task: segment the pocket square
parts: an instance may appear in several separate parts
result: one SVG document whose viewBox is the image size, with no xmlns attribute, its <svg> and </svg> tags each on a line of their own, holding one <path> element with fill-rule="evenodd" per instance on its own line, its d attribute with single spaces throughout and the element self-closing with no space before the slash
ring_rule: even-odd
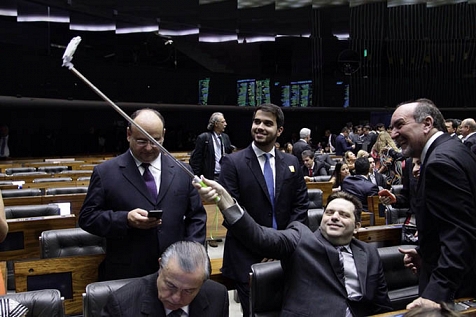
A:
<svg viewBox="0 0 476 317">
<path fill-rule="evenodd" d="M 295 170 L 294 166 L 290 165 L 292 166 L 289 166 L 290 171 L 293 173 L 295 172 Z"/>
</svg>

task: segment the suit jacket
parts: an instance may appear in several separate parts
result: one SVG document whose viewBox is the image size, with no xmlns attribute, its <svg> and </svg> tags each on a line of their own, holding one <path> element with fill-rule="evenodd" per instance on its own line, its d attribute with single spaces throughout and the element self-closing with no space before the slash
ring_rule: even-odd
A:
<svg viewBox="0 0 476 317">
<path fill-rule="evenodd" d="M 264 176 L 255 153 L 251 145 L 244 149 L 224 157 L 222 161 L 222 172 L 218 180 L 226 189 L 241 205 L 245 207 L 257 223 L 272 228 L 272 207 Z M 276 171 L 275 190 L 275 211 L 278 228 L 283 229 L 292 221 L 308 223 L 307 213 L 309 202 L 307 190 L 302 171 L 296 158 L 292 155 L 276 151 L 275 164 Z M 228 231 L 225 242 L 222 273 L 229 278 L 245 283 L 249 282 L 250 265 L 261 261 L 264 257 L 262 253 L 249 249 L 234 237 L 233 233 Z"/>
<path fill-rule="evenodd" d="M 228 230 L 249 247 L 262 253 L 270 258 L 280 259 L 285 275 L 283 301 L 280 317 L 315 316 L 345 316 L 347 304 L 355 316 L 365 316 L 391 311 L 391 305 L 387 293 L 387 286 L 384 275 L 382 264 L 376 248 L 364 242 L 353 239 L 350 244 L 353 254 L 362 293 L 362 298 L 358 301 L 350 301 L 347 297 L 343 275 L 343 270 L 340 264 L 338 252 L 334 246 L 322 236 L 320 229 L 313 232 L 306 226 L 298 222 L 293 222 L 284 230 L 275 230 L 260 226 L 245 212 L 241 218 L 232 224 L 226 224 Z"/>
<path fill-rule="evenodd" d="M 455 298 L 476 296 L 476 276 L 476 156 L 472 155 L 467 147 L 460 143 L 456 142 L 447 134 L 443 134 L 436 139 L 429 148 L 424 159 L 420 171 L 415 200 L 415 211 L 418 230 L 419 253 L 422 259 L 422 265 L 420 275 L 420 292 L 423 297 L 437 302 L 444 301 L 451 301 Z"/>
<path fill-rule="evenodd" d="M 390 189 L 391 186 L 386 182 L 384 175 L 376 171 L 372 171 L 374 172 L 372 173 L 375 179 L 376 183 L 376 185 L 386 189 Z M 369 174 L 369 178 L 370 180 L 370 176 Z"/>
<path fill-rule="evenodd" d="M 215 163 L 215 153 L 213 139 L 213 132 L 204 132 L 197 137 L 194 150 L 190 158 L 190 164 L 195 175 L 199 176 L 203 175 L 209 179 L 214 179 Z M 233 149 L 228 135 L 224 133 L 221 133 L 224 150 L 224 155 L 232 153 Z"/>
<path fill-rule="evenodd" d="M 79 226 L 92 234 L 107 237 L 107 248 L 105 260 L 100 267 L 99 280 L 107 280 L 142 276 L 158 270 L 158 258 L 167 247 L 176 241 L 189 240 L 205 244 L 206 228 L 206 212 L 197 191 L 192 185 L 189 175 L 182 171 L 170 157 L 161 155 L 162 167 L 160 189 L 157 199 L 152 199 L 131 153 L 127 152 L 115 158 L 102 163 L 95 167 L 90 182 L 88 192 L 79 215 Z M 128 227 L 127 216 L 128 212 L 136 208 L 141 208 L 146 210 L 163 209 L 162 224 L 156 228 L 145 230 Z"/>
<path fill-rule="evenodd" d="M 364 176 L 360 175 L 351 175 L 346 177 L 343 181 L 341 186 L 341 190 L 357 196 L 362 203 L 362 207 L 366 212 L 368 209 L 367 196 L 373 196 L 378 195 L 379 188 Z"/>
<path fill-rule="evenodd" d="M 475 133 L 470 136 L 470 137 L 465 140 L 463 144 L 470 149 L 471 149 L 473 145 L 476 145 L 476 133 Z"/>
<path fill-rule="evenodd" d="M 129 283 L 111 294 L 106 305 L 101 312 L 101 317 L 136 317 L 140 316 L 157 317 L 165 317 L 165 309 L 162 303 L 158 298 L 157 282 L 158 274 L 154 273 Z M 226 287 L 214 281 L 207 280 L 202 286 L 199 292 L 194 299 L 189 305 L 189 317 L 229 317 L 229 306 L 228 293 Z"/>
<path fill-rule="evenodd" d="M 314 160 L 314 165 L 312 169 L 312 175 L 309 175 L 309 169 L 303 164 L 301 167 L 303 174 L 303 176 L 317 176 L 328 175 L 325 163 L 318 160 Z"/>
<path fill-rule="evenodd" d="M 335 150 L 336 155 L 342 156 L 344 155 L 346 151 L 352 150 L 352 146 L 348 144 L 344 136 L 345 135 L 340 134 L 336 137 L 336 141 Z"/>
<path fill-rule="evenodd" d="M 297 157 L 300 165 L 304 164 L 303 163 L 302 157 L 301 155 L 304 150 L 312 150 L 310 145 L 306 142 L 301 139 L 299 140 L 293 144 L 293 149 L 292 151 L 293 155 Z"/>
</svg>

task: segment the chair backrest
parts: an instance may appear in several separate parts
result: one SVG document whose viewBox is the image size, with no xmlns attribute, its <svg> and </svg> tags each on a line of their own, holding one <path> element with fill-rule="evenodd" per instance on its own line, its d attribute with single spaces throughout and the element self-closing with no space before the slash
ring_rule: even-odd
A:
<svg viewBox="0 0 476 317">
<path fill-rule="evenodd" d="M 321 189 L 323 192 L 323 206 L 326 206 L 328 197 L 332 192 L 333 183 L 329 181 L 330 182 L 307 182 L 306 185 L 308 189 Z"/>
<path fill-rule="evenodd" d="M 72 178 L 70 177 L 54 177 L 52 178 L 41 178 L 33 179 L 33 183 L 54 182 L 57 182 L 72 181 Z"/>
<path fill-rule="evenodd" d="M 38 171 L 41 171 L 46 172 L 51 174 L 58 173 L 59 173 L 63 171 L 68 170 L 68 166 L 55 165 L 53 166 L 42 166 L 37 168 Z"/>
<path fill-rule="evenodd" d="M 14 189 L 2 190 L 2 194 L 3 198 L 15 197 L 34 196 L 41 196 L 41 189 L 37 188 L 34 188 L 30 189 Z"/>
<path fill-rule="evenodd" d="M 11 181 L 0 181 L 0 185 L 13 185 L 13 182 Z"/>
<path fill-rule="evenodd" d="M 250 317 L 270 317 L 279 316 L 281 310 L 283 298 L 284 276 L 280 261 L 271 261 L 273 262 L 256 263 L 251 266 L 250 281 Z"/>
<path fill-rule="evenodd" d="M 5 173 L 6 175 L 10 175 L 18 173 L 33 172 L 37 171 L 35 167 L 10 167 L 12 168 L 7 168 L 5 169 Z"/>
<path fill-rule="evenodd" d="M 319 189 L 308 189 L 309 202 L 308 217 L 309 223 L 309 227 L 313 232 L 318 229 L 321 221 L 324 209 L 323 202 L 323 191 Z"/>
<path fill-rule="evenodd" d="M 10 299 L 14 300 L 28 308 L 27 317 L 61 317 L 65 316 L 63 305 L 63 300 L 60 294 L 60 291 L 56 289 L 42 289 L 44 290 L 39 290 L 15 293 L 11 293 L 1 296 L 0 298 Z"/>
<path fill-rule="evenodd" d="M 89 176 L 86 177 L 86 176 L 82 177 L 78 177 L 77 180 L 78 181 L 89 181 L 91 177 Z"/>
<path fill-rule="evenodd" d="M 25 218 L 46 216 L 59 215 L 60 213 L 60 209 L 58 205 L 54 204 L 46 204 L 42 205 L 31 205 L 9 206 L 5 206 L 5 215 L 7 219 L 20 218 Z"/>
<path fill-rule="evenodd" d="M 404 255 L 398 251 L 398 247 L 405 249 L 410 249 L 416 247 L 413 245 L 400 245 L 398 246 L 391 246 L 378 248 L 379 255 L 381 259 L 385 277 L 387 284 L 389 295 L 392 305 L 395 310 L 405 309 L 406 305 L 418 298 L 418 276 L 414 274 L 407 268 L 404 265 L 403 259 Z"/>
<path fill-rule="evenodd" d="M 105 254 L 106 250 L 106 241 L 104 237 L 100 237 L 87 232 L 80 228 L 72 228 L 68 229 L 48 230 L 42 232 L 40 238 L 40 246 L 41 258 L 53 258 L 69 256 L 84 255 Z"/>
<path fill-rule="evenodd" d="M 322 209 L 323 207 L 323 191 L 320 189 L 308 189 L 309 205 L 309 209 Z"/>
<path fill-rule="evenodd" d="M 331 175 L 317 175 L 319 176 L 314 176 L 314 181 L 317 182 L 326 182 L 330 181 Z"/>
<path fill-rule="evenodd" d="M 88 187 L 84 186 L 80 186 L 76 187 L 68 187 L 50 188 L 46 188 L 45 191 L 45 195 L 59 195 L 66 194 L 83 193 L 87 193 Z"/>
<path fill-rule="evenodd" d="M 85 293 L 82 294 L 83 298 L 83 317 L 93 317 L 100 316 L 101 311 L 106 304 L 110 294 L 123 286 L 138 278 L 131 278 L 127 279 L 113 280 L 101 282 L 95 282 L 87 285 Z"/>
</svg>

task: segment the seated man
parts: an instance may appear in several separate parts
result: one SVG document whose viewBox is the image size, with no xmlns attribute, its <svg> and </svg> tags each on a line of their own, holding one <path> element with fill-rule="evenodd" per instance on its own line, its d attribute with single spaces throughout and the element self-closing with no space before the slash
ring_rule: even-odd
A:
<svg viewBox="0 0 476 317">
<path fill-rule="evenodd" d="M 159 260 L 159 272 L 145 276 L 127 284 L 111 294 L 100 316 L 128 317 L 146 316 L 189 317 L 229 317 L 229 308 L 228 293 L 226 287 L 209 279 L 211 267 L 209 258 L 203 245 L 196 242 L 186 241 L 180 241 L 173 244 L 166 249 Z"/>
<path fill-rule="evenodd" d="M 357 197 L 361 201 L 363 210 L 366 211 L 368 210 L 367 196 L 374 196 L 378 195 L 379 188 L 369 180 L 368 176 L 370 167 L 370 163 L 368 159 L 369 158 L 361 157 L 355 161 L 355 175 L 350 175 L 344 179 L 341 186 L 341 190 L 349 193 Z"/>
<path fill-rule="evenodd" d="M 301 155 L 302 156 L 303 164 L 301 167 L 304 177 L 306 181 L 311 181 L 311 180 L 314 176 L 323 175 L 328 175 L 326 168 L 324 163 L 314 159 L 314 152 L 310 150 L 304 150 Z"/>
<path fill-rule="evenodd" d="M 391 307 L 381 261 L 376 247 L 352 238 L 359 228 L 362 206 L 357 198 L 345 192 L 337 192 L 330 195 L 319 229 L 314 232 L 300 222 L 291 222 L 285 230 L 278 230 L 258 225 L 233 199 L 219 183 L 202 178 L 208 187 L 201 187 L 199 183 L 194 183 L 203 200 L 210 201 L 218 200 L 217 205 L 223 214 L 226 226 L 242 243 L 272 259 L 280 259 L 286 277 L 285 282 L 281 316 L 366 316 L 390 311 Z"/>
</svg>

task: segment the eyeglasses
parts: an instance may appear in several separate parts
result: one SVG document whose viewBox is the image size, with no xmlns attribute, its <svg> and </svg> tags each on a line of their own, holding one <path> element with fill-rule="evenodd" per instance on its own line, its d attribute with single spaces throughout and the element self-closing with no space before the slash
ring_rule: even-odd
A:
<svg viewBox="0 0 476 317">
<path fill-rule="evenodd" d="M 149 140 L 141 139 L 136 139 L 132 137 L 131 137 L 136 143 L 139 147 L 146 147 L 149 143 L 151 147 L 158 147 L 157 145 Z M 158 139 L 157 142 L 159 142 Z"/>
</svg>

